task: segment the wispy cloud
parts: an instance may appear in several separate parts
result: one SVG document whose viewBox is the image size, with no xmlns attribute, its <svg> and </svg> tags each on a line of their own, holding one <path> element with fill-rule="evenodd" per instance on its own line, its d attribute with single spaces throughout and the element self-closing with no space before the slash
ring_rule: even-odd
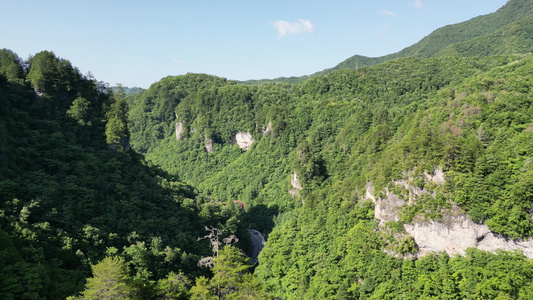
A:
<svg viewBox="0 0 533 300">
<path fill-rule="evenodd" d="M 314 33 L 314 27 L 310 21 L 302 19 L 298 19 L 298 22 L 293 23 L 282 20 L 278 20 L 273 22 L 273 26 L 278 32 L 278 37 L 282 37 L 288 34 Z"/>
<path fill-rule="evenodd" d="M 422 0 L 415 0 L 414 6 L 417 8 L 422 8 L 423 6 Z"/>
<path fill-rule="evenodd" d="M 384 15 L 395 16 L 394 12 L 387 10 L 382 10 L 378 12 L 379 14 Z"/>
<path fill-rule="evenodd" d="M 178 66 L 176 67 L 181 68 L 183 66 L 182 62 L 175 58 L 174 57 L 173 62 Z"/>
</svg>

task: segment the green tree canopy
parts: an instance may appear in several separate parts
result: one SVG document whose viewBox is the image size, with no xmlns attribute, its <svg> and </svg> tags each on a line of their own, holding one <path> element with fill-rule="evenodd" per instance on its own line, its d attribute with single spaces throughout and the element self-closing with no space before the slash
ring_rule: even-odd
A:
<svg viewBox="0 0 533 300">
<path fill-rule="evenodd" d="M 191 296 L 195 299 L 214 299 L 223 297 L 225 299 L 267 299 L 265 287 L 253 275 L 249 273 L 249 267 L 246 263 L 247 259 L 237 247 L 232 247 L 227 245 L 218 251 L 218 257 L 214 258 L 213 276 L 210 280 L 202 277 L 197 279 L 196 284 L 191 290 Z"/>
<path fill-rule="evenodd" d="M 92 267 L 93 277 L 87 279 L 86 288 L 79 299 L 88 300 L 102 300 L 107 299 L 111 300 L 124 299 L 133 299 L 133 290 L 131 286 L 131 279 L 128 273 L 127 267 L 123 259 L 116 257 L 107 257 Z"/>
</svg>

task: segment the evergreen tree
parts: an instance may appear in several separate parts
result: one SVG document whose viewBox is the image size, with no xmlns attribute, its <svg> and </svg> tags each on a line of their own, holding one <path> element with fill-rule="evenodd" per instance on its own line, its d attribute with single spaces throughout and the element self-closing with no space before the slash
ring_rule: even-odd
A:
<svg viewBox="0 0 533 300">
<path fill-rule="evenodd" d="M 111 107 L 107 114 L 107 120 L 105 134 L 106 132 L 106 140 L 109 146 L 113 149 L 118 149 L 127 151 L 130 149 L 129 142 L 129 135 L 127 115 L 128 110 L 128 106 L 124 98 L 122 97 L 123 93 L 119 91 L 119 92 L 113 94 Z"/>
<path fill-rule="evenodd" d="M 183 273 L 177 273 L 171 272 L 167 277 L 158 281 L 156 286 L 156 290 L 155 294 L 157 299 L 165 300 L 178 299 L 189 299 L 189 295 L 190 281 Z"/>
<path fill-rule="evenodd" d="M 88 300 L 96 300 L 111 299 L 115 300 L 120 299 L 133 299 L 133 290 L 131 286 L 131 280 L 125 263 L 123 259 L 116 257 L 106 257 L 100 262 L 92 267 L 93 277 L 87 280 L 86 288 L 82 295 L 79 299 Z"/>
<path fill-rule="evenodd" d="M 70 108 L 67 112 L 68 117 L 69 116 L 75 120 L 81 125 L 91 125 L 89 119 L 89 115 L 90 111 L 89 109 L 90 105 L 90 101 L 82 97 L 77 97 L 73 102 Z"/>
<path fill-rule="evenodd" d="M 238 248 L 227 245 L 218 251 L 218 256 L 213 259 L 214 266 L 212 269 L 213 277 L 208 280 L 202 277 L 197 279 L 196 284 L 191 290 L 191 296 L 195 299 L 214 299 L 217 297 L 227 299 L 267 299 L 265 287 L 248 271 L 249 267 L 246 263 L 246 258 Z"/>
</svg>

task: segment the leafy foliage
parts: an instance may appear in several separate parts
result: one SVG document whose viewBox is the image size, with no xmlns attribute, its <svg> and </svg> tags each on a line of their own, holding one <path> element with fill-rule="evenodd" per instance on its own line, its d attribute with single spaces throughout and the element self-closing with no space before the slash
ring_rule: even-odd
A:
<svg viewBox="0 0 533 300">
<path fill-rule="evenodd" d="M 93 277 L 87 280 L 86 288 L 82 295 L 81 299 L 132 299 L 133 294 L 133 290 L 131 286 L 131 282 L 125 262 L 119 258 L 113 257 L 108 257 L 92 267 Z"/>
<path fill-rule="evenodd" d="M 232 226 L 224 226 L 229 219 L 235 220 L 240 210 L 228 211 L 221 215 L 222 205 L 217 205 L 208 210 L 204 209 L 207 199 L 198 196 L 196 190 L 148 163 L 139 155 L 131 151 L 114 151 L 109 149 L 108 143 L 126 150 L 122 139 L 129 136 L 126 103 L 119 93 L 113 93 L 103 84 L 82 75 L 65 60 L 57 58 L 51 51 L 37 54 L 24 65 L 13 53 L 2 49 L 0 84 L 0 206 L 0 236 L 2 240 L 0 252 L 1 278 L 0 297 L 7 299 L 65 298 L 81 291 L 93 265 L 107 256 L 117 256 L 124 262 L 134 287 L 142 296 L 169 293 L 180 294 L 177 286 L 168 283 L 174 273 L 193 277 L 204 273 L 196 264 L 198 257 L 210 250 L 196 241 L 204 225 L 210 225 L 237 230 L 239 223 L 232 220 Z"/>
<path fill-rule="evenodd" d="M 464 257 L 437 253 L 414 259 L 403 259 L 417 253 L 417 243 L 406 234 L 403 224 L 422 219 L 439 220 L 451 207 L 467 213 L 473 220 L 512 240 L 533 237 L 532 211 L 533 203 L 533 105 L 532 90 L 533 58 L 530 53 L 531 0 L 512 0 L 496 13 L 437 30 L 419 43 L 390 56 L 369 59 L 358 57 L 341 64 L 352 69 L 316 74 L 303 81 L 290 77 L 283 82 L 247 85 L 200 73 L 166 78 L 128 96 L 120 85 L 114 89 L 83 75 L 67 61 L 46 50 L 24 61 L 8 49 L 0 50 L 0 297 L 7 299 L 63 298 L 78 294 L 82 298 L 118 297 L 145 299 L 217 299 L 260 299 L 272 297 L 287 299 L 423 299 L 434 298 L 455 299 L 532 298 L 533 263 L 520 252 L 484 252 L 470 248 Z M 251 227 L 269 235 L 253 274 L 237 246 L 220 246 L 211 261 L 213 269 L 199 268 L 197 262 L 210 254 L 209 246 L 196 240 L 208 226 L 218 227 L 217 237 L 238 235 L 241 249 L 249 247 L 246 229 Z M 400 209 L 400 220 L 382 225 L 375 219 L 374 203 L 364 199 L 370 184 L 376 198 L 390 191 L 403 198 L 409 193 L 393 182 L 406 182 L 423 195 Z M 247 151 L 236 146 L 237 133 L 249 133 L 254 143 Z M 445 183 L 437 185 L 424 178 L 438 169 L 443 170 Z"/>
<path fill-rule="evenodd" d="M 264 287 L 246 270 L 250 267 L 246 263 L 246 259 L 242 254 L 238 248 L 227 245 L 218 251 L 218 255 L 214 260 L 214 265 L 212 269 L 213 273 L 213 277 L 208 280 L 204 277 L 197 278 L 196 285 L 191 288 L 191 296 L 195 299 L 216 299 L 222 297 L 226 299 L 268 299 Z"/>
<path fill-rule="evenodd" d="M 436 190 L 435 196 L 423 195 L 415 205 L 406 207 L 402 214 L 403 222 L 410 222 L 419 217 L 438 220 L 455 202 L 477 222 L 486 222 L 490 229 L 513 238 L 531 237 L 530 210 L 532 206 L 530 179 L 532 107 L 529 76 L 533 61 L 529 55 L 470 58 L 398 59 L 375 66 L 336 72 L 292 85 L 273 83 L 251 86 L 233 85 L 209 88 L 188 95 L 175 107 L 172 122 L 182 122 L 183 130 L 178 141 L 173 130 L 158 143 L 151 145 L 146 157 L 169 172 L 195 184 L 206 195 L 216 201 L 231 201 L 237 199 L 246 203 L 247 215 L 243 220 L 270 234 L 267 245 L 261 254 L 256 273 L 274 295 L 289 299 L 344 298 L 383 298 L 387 295 L 406 295 L 412 299 L 448 294 L 458 298 L 466 298 L 469 289 L 485 281 L 469 282 L 468 286 L 439 279 L 428 283 L 424 293 L 422 258 L 403 276 L 403 261 L 385 254 L 383 248 L 407 255 L 417 251 L 413 239 L 379 233 L 371 203 L 362 201 L 367 182 L 371 181 L 377 194 L 395 180 L 406 180 L 406 171 L 417 170 L 411 183 L 421 189 Z M 255 141 L 250 151 L 240 150 L 232 141 L 235 133 L 249 131 Z M 424 180 L 423 172 L 432 173 L 437 166 L 446 172 L 446 184 L 437 188 Z M 430 258 L 444 263 L 430 272 L 444 272 L 441 278 L 451 278 L 450 263 L 456 258 Z M 295 172 L 303 188 L 296 197 L 289 195 L 291 176 Z M 516 255 L 516 262 L 528 275 L 529 261 Z M 496 294 L 518 296 L 524 284 L 511 291 L 498 290 Z M 415 275 L 402 286 L 395 284 L 410 272 Z M 206 151 L 205 142 L 209 138 L 214 142 L 212 154 Z M 270 221 L 264 219 L 265 208 L 271 211 Z M 482 259 L 471 253 L 464 260 Z M 488 260 L 499 261 L 499 253 Z M 492 280 L 496 274 L 489 274 L 485 280 Z"/>
<path fill-rule="evenodd" d="M 352 69 L 380 64 L 394 59 L 411 57 L 426 58 L 443 56 L 482 57 L 506 54 L 529 53 L 533 51 L 533 46 L 530 33 L 531 27 L 531 12 L 533 8 L 533 2 L 529 0 L 511 0 L 496 12 L 483 16 L 479 16 L 467 21 L 456 24 L 441 27 L 422 39 L 417 43 L 394 53 L 379 57 L 368 57 L 360 55 L 355 55 L 340 63 L 335 67 L 323 70 L 309 76 L 283 78 L 278 78 L 270 80 L 254 80 L 242 82 L 246 84 L 254 84 L 274 81 L 293 83 L 304 81 L 311 77 L 326 75 L 339 70 Z"/>
</svg>

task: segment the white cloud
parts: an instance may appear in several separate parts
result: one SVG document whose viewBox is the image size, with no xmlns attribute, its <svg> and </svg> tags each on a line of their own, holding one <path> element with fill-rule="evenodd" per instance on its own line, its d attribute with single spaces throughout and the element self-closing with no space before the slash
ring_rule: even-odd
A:
<svg viewBox="0 0 533 300">
<path fill-rule="evenodd" d="M 422 8 L 423 6 L 422 0 L 415 0 L 415 2 L 414 6 L 417 8 Z"/>
<path fill-rule="evenodd" d="M 182 62 L 177 59 L 174 58 L 173 61 L 177 66 L 179 68 L 181 68 L 183 66 Z"/>
<path fill-rule="evenodd" d="M 383 11 L 379 11 L 379 14 L 392 16 L 396 16 L 395 15 L 392 11 L 385 10 L 381 10 Z"/>
<path fill-rule="evenodd" d="M 282 37 L 288 34 L 299 34 L 307 32 L 313 34 L 314 32 L 314 27 L 309 20 L 299 19 L 298 18 L 298 22 L 291 23 L 283 20 L 280 20 L 273 22 L 273 26 L 278 32 L 278 37 Z"/>
</svg>

